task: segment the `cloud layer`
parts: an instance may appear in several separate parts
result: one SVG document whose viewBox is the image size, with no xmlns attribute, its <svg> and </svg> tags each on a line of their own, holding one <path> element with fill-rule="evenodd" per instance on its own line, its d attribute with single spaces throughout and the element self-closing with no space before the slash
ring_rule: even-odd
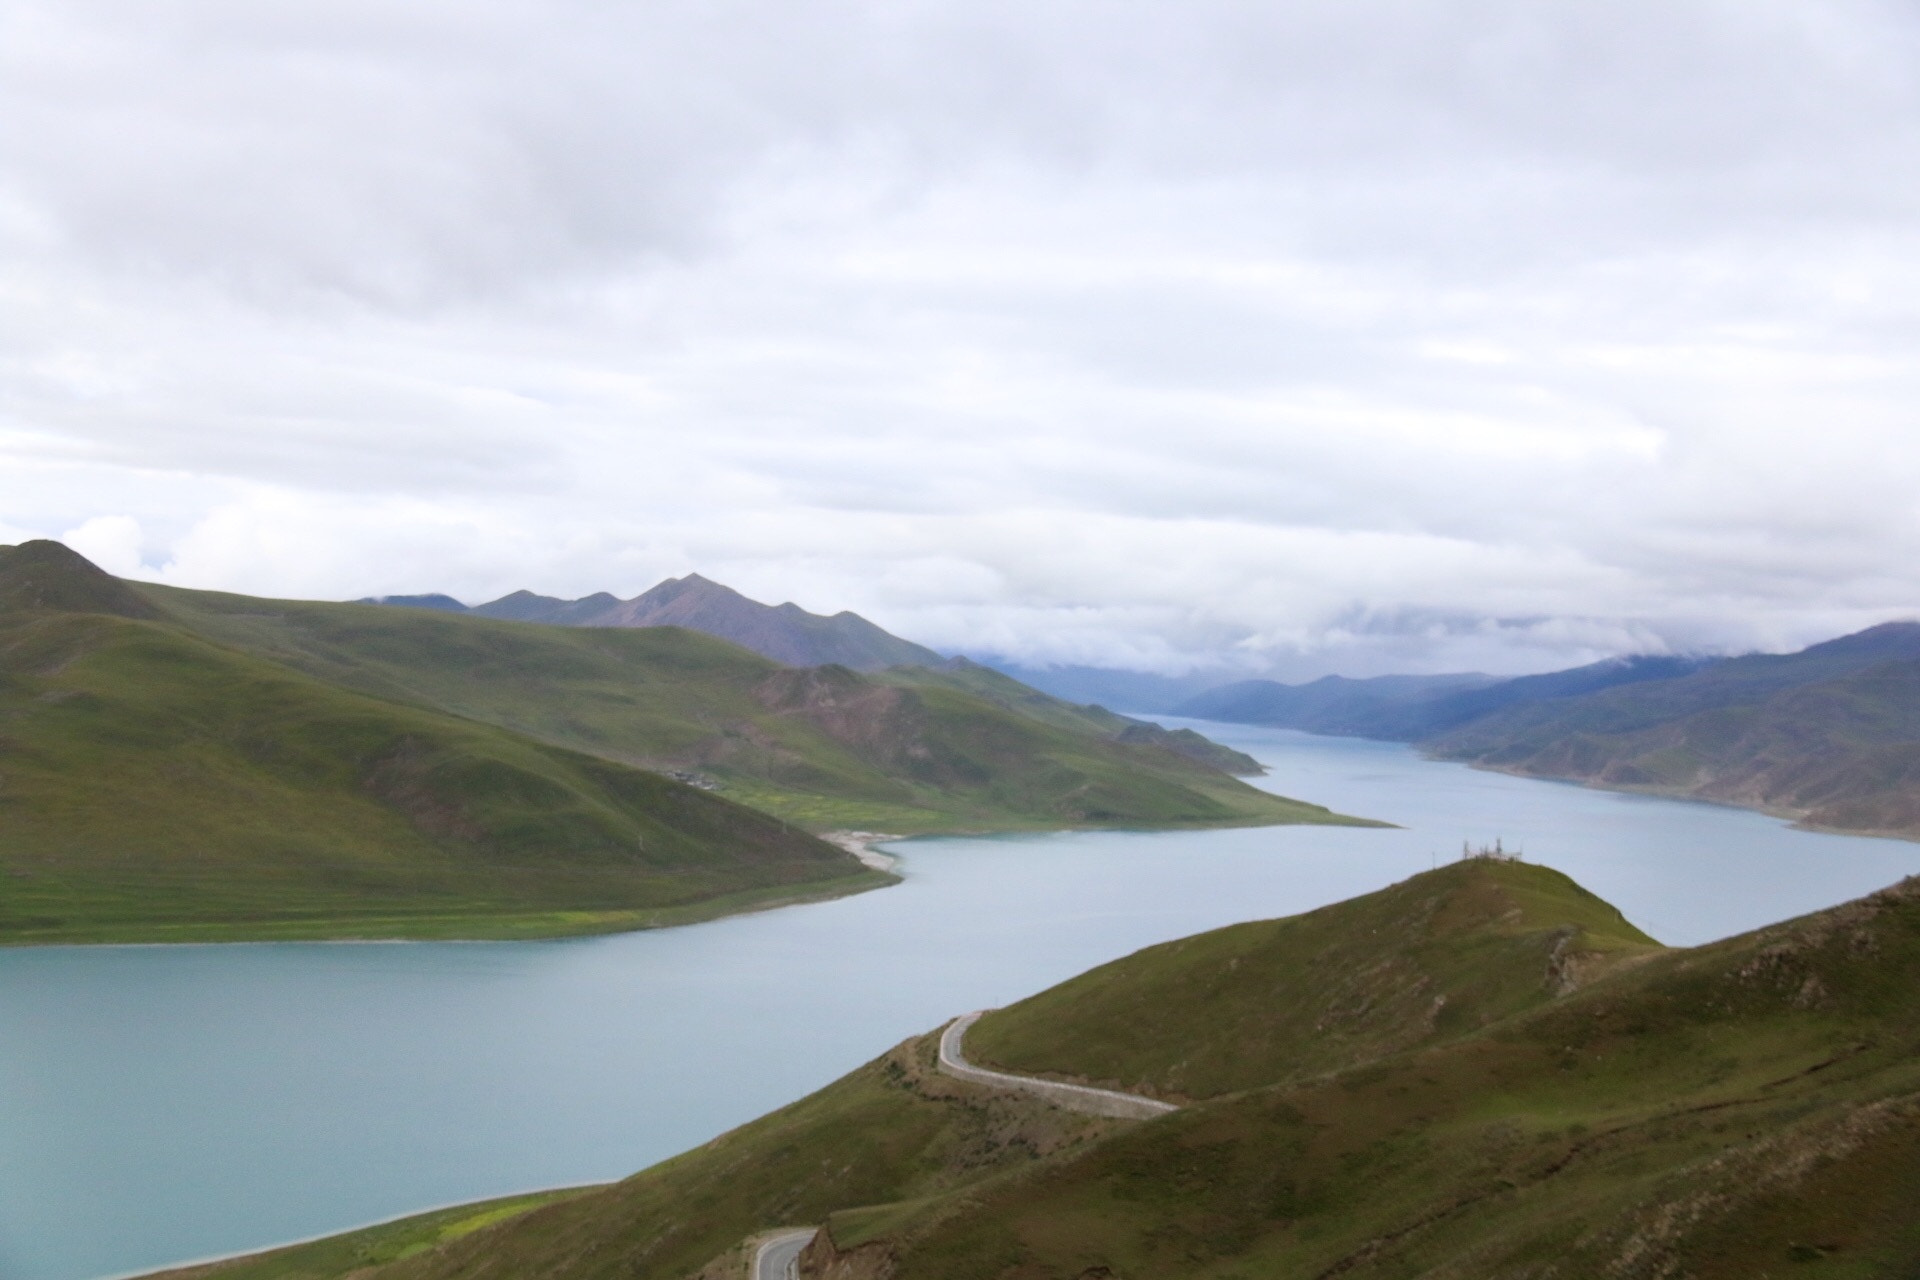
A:
<svg viewBox="0 0 1920 1280">
<path fill-rule="evenodd" d="M 0 497 L 0 536 L 61 535 L 117 573 L 277 595 L 632 591 L 693 568 L 764 598 L 859 611 L 931 645 L 1044 660 L 1176 669 L 1216 662 L 1287 672 L 1556 666 L 1627 648 L 1784 646 L 1920 608 L 1920 314 L 1920 14 L 1899 3 L 1232 3 L 598 3 L 6 0 L 0 7 Z"/>
</svg>

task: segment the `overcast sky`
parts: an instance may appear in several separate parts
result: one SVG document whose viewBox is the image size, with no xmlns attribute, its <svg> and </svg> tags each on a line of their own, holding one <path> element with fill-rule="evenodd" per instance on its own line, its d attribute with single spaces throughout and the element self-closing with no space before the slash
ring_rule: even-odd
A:
<svg viewBox="0 0 1920 1280">
<path fill-rule="evenodd" d="M 1511 3 L 701 0 L 0 0 L 0 541 L 55 535 L 114 572 L 184 585 L 323 599 L 438 589 L 477 602 L 516 589 L 627 594 L 693 569 L 763 599 L 858 612 L 944 650 L 1171 671 L 1214 661 L 1280 673 L 1546 669 L 1630 649 L 1788 647 L 1920 608 L 1920 6 L 1811 0 L 1515 0 Z"/>
</svg>

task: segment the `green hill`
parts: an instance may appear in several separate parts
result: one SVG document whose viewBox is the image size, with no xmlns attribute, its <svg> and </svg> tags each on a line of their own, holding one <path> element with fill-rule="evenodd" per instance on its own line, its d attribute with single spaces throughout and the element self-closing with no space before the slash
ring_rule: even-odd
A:
<svg viewBox="0 0 1920 1280">
<path fill-rule="evenodd" d="M 725 795 L 817 831 L 846 827 L 904 833 L 1072 826 L 1193 826 L 1356 821 L 1245 785 L 1174 734 L 1123 741 L 1131 720 L 1053 700 L 990 672 L 902 667 L 870 676 L 841 667 L 789 668 L 722 640 L 674 627 L 624 628 L 556 627 L 389 606 L 281 601 L 141 585 L 139 592 L 174 623 L 218 644 L 287 665 L 331 684 L 496 725 L 556 745 L 709 783 Z"/>
<path fill-rule="evenodd" d="M 994 1181 L 957 1203 L 891 1224 L 888 1274 L 906 1278 L 1035 1275 L 1270 1276 L 1906 1276 L 1920 1263 L 1920 1224 L 1910 1212 L 1920 1172 L 1920 885 L 1912 881 L 1861 902 L 1714 946 L 1655 956 L 1471 1034 L 1334 1072 L 1232 1094 L 1119 1135 L 1082 1155 Z"/>
<path fill-rule="evenodd" d="M 1245 786 L 1172 735 L 1122 740 L 1131 723 L 1105 713 L 970 691 L 968 673 L 905 669 L 871 678 L 837 667 L 789 669 L 724 641 L 681 629 L 553 628 L 416 609 L 276 601 L 119 582 L 55 542 L 0 549 L 0 942 L 364 936 L 525 936 L 639 927 L 888 883 L 808 832 L 847 827 L 904 832 L 1086 825 L 1206 825 L 1356 821 Z"/>
<path fill-rule="evenodd" d="M 1564 877 L 1539 868 L 1475 859 L 1306 916 L 1230 928 L 1144 951 L 987 1018 L 969 1045 L 1009 1066 L 1140 1085 L 1194 1100 L 1175 1113 L 1145 1122 L 1090 1120 L 930 1072 L 931 1038 L 911 1042 L 807 1099 L 653 1169 L 354 1274 L 364 1280 L 744 1276 L 744 1241 L 772 1227 L 826 1224 L 802 1265 L 814 1280 L 1338 1277 L 1894 1277 L 1920 1269 L 1920 965 L 1920 882 L 1704 948 L 1662 950 Z M 333 1280 L 339 1265 L 259 1270 L 210 1269 L 209 1280 Z"/>
<path fill-rule="evenodd" d="M 421 707 L 401 705 L 328 685 L 289 668 L 213 644 L 161 621 L 146 599 L 53 543 L 0 550 L 0 942 L 336 936 L 522 936 L 634 927 L 886 883 L 837 849 L 769 816 L 662 776 Z"/>
<path fill-rule="evenodd" d="M 1296 917 L 1242 924 L 1157 946 L 1106 965 L 980 1020 L 968 1035 L 969 1056 L 980 1064 L 1186 1102 L 1331 1071 L 1470 1032 L 1550 999 L 1625 960 L 1646 956 L 1659 948 L 1609 906 L 1550 868 L 1475 859 L 1441 874 L 1414 878 L 1383 891 Z"/>
</svg>

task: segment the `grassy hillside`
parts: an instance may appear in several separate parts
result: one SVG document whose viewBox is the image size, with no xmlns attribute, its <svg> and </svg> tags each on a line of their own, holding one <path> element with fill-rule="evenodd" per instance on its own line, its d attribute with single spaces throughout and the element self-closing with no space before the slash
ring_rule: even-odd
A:
<svg viewBox="0 0 1920 1280">
<path fill-rule="evenodd" d="M 138 590 L 170 620 L 218 643 L 296 668 L 330 683 L 457 714 L 596 756 L 708 780 L 726 795 L 814 830 L 850 827 L 907 833 L 1087 825 L 1249 825 L 1289 822 L 1351 822 L 1322 808 L 1271 796 L 1166 743 L 1118 741 L 1125 723 L 1050 700 L 1039 710 L 980 693 L 961 675 L 904 668 L 872 678 L 841 668 L 788 669 L 726 642 L 678 628 L 561 628 L 394 607 L 293 602 L 143 586 Z"/>
<path fill-rule="evenodd" d="M 1658 946 L 1626 922 L 1615 909 L 1548 868 L 1478 859 L 1373 894 L 1296 917 L 1237 925 L 1143 950 L 984 1017 L 968 1035 L 969 1056 L 986 1065 L 1184 1101 L 1217 1096 L 1379 1059 L 1415 1046 L 1457 1037 L 1561 995 L 1620 962 L 1657 953 Z"/>
<path fill-rule="evenodd" d="M 814 1278 L 1210 1277 L 1466 1277 L 1510 1280 L 1612 1276 L 1908 1276 L 1920 1265 L 1920 1053 L 1920 880 L 1845 906 L 1704 948 L 1660 950 L 1567 879 L 1536 867 L 1469 861 L 1309 916 L 1224 930 L 1139 953 L 995 1016 L 977 1045 L 1045 1055 L 1079 1075 L 1188 1084 L 1189 1106 L 1147 1123 L 1083 1119 L 931 1075 L 929 1042 L 912 1042 L 802 1102 L 630 1179 L 355 1275 L 365 1280 L 742 1276 L 748 1238 L 778 1226 L 827 1224 L 804 1269 Z M 1126 1025 L 1146 1015 L 1179 1040 L 1195 1063 Z M 1410 1000 L 1442 1009 L 1409 1034 Z M 1322 944 L 1342 953 L 1322 969 L 1310 967 Z"/>
<path fill-rule="evenodd" d="M 1758 655 L 1719 662 L 1690 676 L 1622 687 L 1592 695 L 1513 707 L 1422 744 L 1439 755 L 1511 772 L 1734 803 L 1791 816 L 1811 825 L 1847 831 L 1920 836 L 1920 625 L 1892 624 L 1790 655 Z"/>
<path fill-rule="evenodd" d="M 769 816 L 651 773 L 452 716 L 354 693 L 191 635 L 153 616 L 145 600 L 53 544 L 28 544 L 0 560 L 0 942 L 339 936 L 515 936 L 628 928 L 886 883 L 835 848 Z"/>
<path fill-rule="evenodd" d="M 1920 885 L 1912 881 L 1861 902 L 1714 946 L 1660 955 L 1473 1034 L 1336 1073 L 1231 1095 L 1121 1134 L 1091 1150 L 979 1189 L 963 1204 L 894 1225 L 889 1274 L 907 1278 L 1069 1275 L 1238 1276 L 1909 1276 L 1920 1263 L 1920 1221 L 1911 1212 L 1920 1161 Z"/>
<path fill-rule="evenodd" d="M 581 1188 L 512 1196 L 414 1215 L 378 1225 L 218 1263 L 194 1265 L 156 1273 L 154 1280 L 201 1280 L 218 1274 L 223 1280 L 322 1280 L 419 1255 L 543 1206 L 563 1201 L 589 1190 Z"/>
</svg>

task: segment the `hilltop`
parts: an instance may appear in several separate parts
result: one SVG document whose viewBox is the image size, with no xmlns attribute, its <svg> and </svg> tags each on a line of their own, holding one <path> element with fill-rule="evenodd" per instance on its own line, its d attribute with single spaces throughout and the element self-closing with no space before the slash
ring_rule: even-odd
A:
<svg viewBox="0 0 1920 1280">
<path fill-rule="evenodd" d="M 668 579 L 628 601 L 604 592 L 571 601 L 522 590 L 470 609 L 447 595 L 391 596 L 362 602 L 469 613 L 488 618 L 566 626 L 624 628 L 676 626 L 723 638 L 788 666 L 840 665 L 862 672 L 902 665 L 938 666 L 945 660 L 937 652 L 897 637 L 850 610 L 827 616 L 813 614 L 790 602 L 770 607 L 696 573 Z"/>
<path fill-rule="evenodd" d="M 1184 1105 L 1146 1122 L 1092 1118 L 933 1072 L 930 1036 L 910 1041 L 811 1097 L 616 1185 L 578 1192 L 450 1239 L 440 1218 L 380 1230 L 410 1235 L 412 1253 L 355 1274 L 365 1280 L 744 1276 L 745 1242 L 775 1226 L 823 1226 L 801 1261 L 811 1280 L 1014 1280 L 1026 1277 L 1468 1277 L 1515 1280 L 1601 1276 L 1905 1276 L 1920 1262 L 1920 1229 L 1909 1212 L 1920 1156 L 1920 881 L 1710 946 L 1669 951 L 1636 932 L 1609 906 L 1549 869 L 1475 858 L 1301 917 L 1240 925 L 1145 950 L 987 1017 L 970 1033 L 970 1052 L 1011 1070 L 1146 1089 Z M 209 1280 L 331 1280 L 349 1237 L 195 1271 Z"/>
</svg>

